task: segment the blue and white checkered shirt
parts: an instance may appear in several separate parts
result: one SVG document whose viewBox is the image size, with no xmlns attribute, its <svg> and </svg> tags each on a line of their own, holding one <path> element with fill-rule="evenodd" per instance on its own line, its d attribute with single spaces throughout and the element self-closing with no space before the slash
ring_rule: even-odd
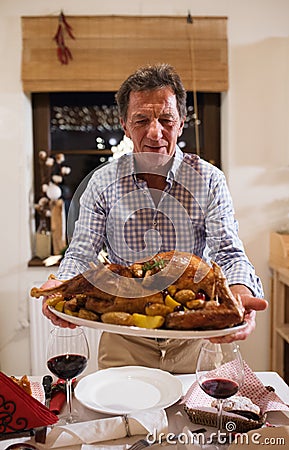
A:
<svg viewBox="0 0 289 450">
<path fill-rule="evenodd" d="M 230 284 L 243 284 L 250 288 L 256 297 L 263 297 L 262 285 L 246 255 L 241 241 L 238 236 L 238 225 L 234 217 L 232 201 L 223 172 L 194 154 L 183 154 L 177 146 L 172 166 L 166 178 L 166 186 L 157 202 L 155 194 L 161 193 L 148 189 L 146 182 L 139 178 L 135 170 L 133 155 L 126 155 L 95 170 L 89 181 L 85 190 L 80 199 L 80 210 L 71 242 L 59 269 L 58 275 L 59 279 L 67 279 L 86 270 L 91 262 L 97 263 L 98 253 L 105 247 L 111 262 L 127 265 L 152 256 L 159 252 L 174 250 L 190 252 L 199 256 L 207 261 L 214 260 L 221 266 Z"/>
</svg>

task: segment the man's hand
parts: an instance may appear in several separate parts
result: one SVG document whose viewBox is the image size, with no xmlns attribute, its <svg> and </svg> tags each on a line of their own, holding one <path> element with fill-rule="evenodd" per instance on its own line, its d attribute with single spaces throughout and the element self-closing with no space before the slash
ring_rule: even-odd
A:
<svg viewBox="0 0 289 450">
<path fill-rule="evenodd" d="M 42 307 L 42 311 L 45 316 L 56 326 L 59 326 L 65 328 L 76 328 L 76 325 L 62 319 L 58 317 L 50 311 L 47 304 L 46 305 L 46 301 L 48 297 L 44 297 L 43 300 Z M 55 279 L 51 279 L 47 281 L 40 287 L 43 288 L 50 288 L 58 286 L 62 284 L 62 282 L 58 280 Z M 53 297 L 53 295 L 50 296 Z"/>
<path fill-rule="evenodd" d="M 212 338 L 209 340 L 213 343 L 230 343 L 234 341 L 241 340 L 245 340 L 254 330 L 256 326 L 255 318 L 256 316 L 256 311 L 261 311 L 266 309 L 268 305 L 267 301 L 263 299 L 254 297 L 251 292 L 246 286 L 240 285 L 234 285 L 230 287 L 230 288 L 234 296 L 240 295 L 245 311 L 244 319 L 247 323 L 247 326 L 242 330 L 233 334 L 222 337 L 216 338 Z"/>
</svg>

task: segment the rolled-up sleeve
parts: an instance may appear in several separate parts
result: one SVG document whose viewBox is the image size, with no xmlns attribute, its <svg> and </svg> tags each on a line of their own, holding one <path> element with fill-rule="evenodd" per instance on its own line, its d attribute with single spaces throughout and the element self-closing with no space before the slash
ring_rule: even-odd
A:
<svg viewBox="0 0 289 450">
<path fill-rule="evenodd" d="M 103 246 L 105 226 L 105 211 L 101 203 L 101 196 L 97 191 L 93 177 L 88 184 L 87 188 L 80 198 L 80 204 L 79 217 L 75 224 L 75 226 L 72 239 L 58 270 L 57 277 L 60 279 L 67 279 L 71 278 L 77 274 L 83 272 L 89 268 L 91 263 L 97 264 L 98 259 L 98 255 Z"/>
<path fill-rule="evenodd" d="M 219 171 L 213 171 L 210 183 L 208 207 L 206 221 L 206 234 L 207 244 L 209 249 L 208 253 L 209 257 L 218 263 L 221 267 L 230 285 L 237 284 L 242 284 L 248 287 L 256 297 L 264 297 L 262 284 L 246 254 L 243 244 L 238 235 L 238 223 L 235 218 L 233 205 L 231 196 L 228 189 L 224 174 Z"/>
</svg>

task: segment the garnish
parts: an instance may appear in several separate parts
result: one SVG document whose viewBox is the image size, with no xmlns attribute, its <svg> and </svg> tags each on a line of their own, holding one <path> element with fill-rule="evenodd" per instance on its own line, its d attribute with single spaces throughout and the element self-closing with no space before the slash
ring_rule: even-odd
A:
<svg viewBox="0 0 289 450">
<path fill-rule="evenodd" d="M 143 271 L 146 272 L 155 268 L 162 270 L 165 266 L 165 261 L 161 258 L 159 259 L 154 259 L 150 261 L 144 263 L 143 267 Z"/>
</svg>

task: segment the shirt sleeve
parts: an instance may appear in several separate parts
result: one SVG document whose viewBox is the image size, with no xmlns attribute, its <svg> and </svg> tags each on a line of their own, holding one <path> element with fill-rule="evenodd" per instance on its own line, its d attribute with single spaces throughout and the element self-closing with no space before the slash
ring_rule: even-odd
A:
<svg viewBox="0 0 289 450">
<path fill-rule="evenodd" d="M 229 285 L 238 284 L 242 284 L 248 287 L 252 292 L 254 296 L 262 298 L 264 295 L 261 282 L 254 269 L 245 252 L 243 244 L 238 235 L 238 223 L 235 218 L 232 199 L 227 186 L 224 174 L 220 171 L 215 171 L 212 175 L 210 182 L 207 216 L 206 217 L 206 239 L 209 258 L 217 262 L 221 267 L 228 281 Z"/>
<path fill-rule="evenodd" d="M 57 275 L 57 279 L 69 279 L 77 274 L 89 269 L 91 263 L 98 264 L 98 255 L 103 246 L 106 215 L 102 203 L 102 196 L 98 194 L 93 177 L 89 182 L 86 189 L 80 199 L 79 219 L 76 221 L 72 239 L 61 263 Z"/>
</svg>

